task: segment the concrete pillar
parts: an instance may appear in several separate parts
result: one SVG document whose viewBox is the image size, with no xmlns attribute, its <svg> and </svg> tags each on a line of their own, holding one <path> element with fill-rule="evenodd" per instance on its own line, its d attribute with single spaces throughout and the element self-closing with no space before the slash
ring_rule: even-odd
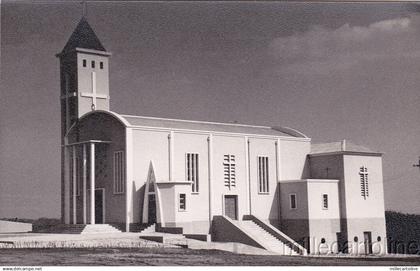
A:
<svg viewBox="0 0 420 271">
<path fill-rule="evenodd" d="M 73 218 L 72 220 L 73 224 L 77 224 L 77 215 L 76 211 L 77 211 L 76 205 L 77 197 L 76 199 L 77 179 L 77 168 L 76 151 L 76 147 L 74 144 L 72 147 L 72 192 L 73 190 L 72 197 L 72 208 Z"/>
<path fill-rule="evenodd" d="M 209 195 L 209 221 L 211 227 L 212 217 L 212 188 L 213 168 L 213 138 L 211 133 L 208 137 L 208 175 Z"/>
<path fill-rule="evenodd" d="M 63 209 L 64 213 L 63 215 L 65 224 L 70 224 L 70 184 L 71 180 L 70 171 L 70 154 L 69 149 L 67 146 L 63 146 L 64 150 L 64 163 L 63 167 L 64 172 L 63 189 Z"/>
<path fill-rule="evenodd" d="M 87 145 L 83 144 L 83 224 L 87 224 L 87 204 L 86 199 L 87 199 L 86 195 L 87 191 L 87 163 L 86 146 Z"/>
<path fill-rule="evenodd" d="M 247 209 L 247 214 L 251 215 L 251 206 L 252 206 L 251 202 L 252 198 L 251 193 L 251 187 L 250 168 L 250 159 L 249 155 L 250 153 L 249 144 L 250 142 L 248 137 L 246 135 L 245 138 L 245 158 L 246 172 L 245 170 L 246 175 L 247 187 L 246 191 L 247 197 L 247 205 L 248 211 Z"/>
<path fill-rule="evenodd" d="M 94 143 L 90 143 L 90 192 L 90 224 L 95 224 L 95 147 Z"/>
<path fill-rule="evenodd" d="M 168 152 L 169 160 L 169 181 L 173 181 L 173 166 L 174 148 L 174 133 L 172 130 L 168 136 L 168 140 L 169 148 Z"/>
</svg>

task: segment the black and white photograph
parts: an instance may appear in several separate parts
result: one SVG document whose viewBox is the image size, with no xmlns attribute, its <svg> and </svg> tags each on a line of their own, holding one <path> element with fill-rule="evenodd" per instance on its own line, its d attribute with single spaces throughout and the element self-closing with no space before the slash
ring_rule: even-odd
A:
<svg viewBox="0 0 420 271">
<path fill-rule="evenodd" d="M 273 266 L 285 270 L 294 267 L 380 267 L 384 270 L 417 270 L 420 265 L 420 2 L 268 1 L 123 1 L 1 0 L 0 65 L 0 266 L 4 270 L 52 270 L 56 267 L 80 270 L 95 266 L 118 266 L 122 268 L 152 266 L 181 267 Z"/>
</svg>

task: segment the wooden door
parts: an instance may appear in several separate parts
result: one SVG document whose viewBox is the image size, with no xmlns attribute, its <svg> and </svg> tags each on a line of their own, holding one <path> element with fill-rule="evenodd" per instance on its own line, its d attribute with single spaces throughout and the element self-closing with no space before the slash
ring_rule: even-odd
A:
<svg viewBox="0 0 420 271">
<path fill-rule="evenodd" d="M 365 254 L 372 254 L 372 241 L 371 232 L 364 232 L 364 242 Z"/>
<path fill-rule="evenodd" d="M 237 196 L 235 195 L 225 195 L 225 216 L 226 216 L 232 219 L 237 220 Z"/>
</svg>

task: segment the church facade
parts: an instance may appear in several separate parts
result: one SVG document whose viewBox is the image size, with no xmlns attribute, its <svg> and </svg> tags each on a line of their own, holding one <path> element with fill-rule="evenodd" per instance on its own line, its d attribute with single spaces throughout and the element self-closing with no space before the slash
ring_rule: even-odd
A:
<svg viewBox="0 0 420 271">
<path fill-rule="evenodd" d="M 287 128 L 158 118 L 118 114 L 110 110 L 109 69 L 110 53 L 106 51 L 84 17 L 78 25 L 64 48 L 57 56 L 60 61 L 62 142 L 62 198 L 61 207 L 63 224 L 114 224 L 122 226 L 125 231 L 134 231 L 136 226 L 155 223 L 160 229 L 181 231 L 186 234 L 211 234 L 215 216 L 221 216 L 237 222 L 250 215 L 255 216 L 262 222 L 273 226 L 294 240 L 305 246 L 310 253 L 318 253 L 324 244 L 332 252 L 345 251 L 349 253 L 386 253 L 386 232 L 385 228 L 382 165 L 382 154 L 345 141 L 323 144 L 312 144 L 310 138 L 295 129 Z"/>
</svg>

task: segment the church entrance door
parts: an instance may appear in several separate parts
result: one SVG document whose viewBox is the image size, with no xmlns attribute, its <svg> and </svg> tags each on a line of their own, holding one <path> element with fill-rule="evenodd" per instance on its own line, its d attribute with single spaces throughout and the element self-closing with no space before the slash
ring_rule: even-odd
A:
<svg viewBox="0 0 420 271">
<path fill-rule="evenodd" d="M 371 254 L 372 254 L 372 239 L 371 232 L 364 232 L 364 243 L 365 253 L 366 255 Z"/>
<path fill-rule="evenodd" d="M 148 202 L 148 223 L 156 223 L 156 201 L 155 194 L 149 194 L 148 197 L 149 201 Z"/>
<path fill-rule="evenodd" d="M 95 189 L 95 223 L 98 224 L 103 224 L 105 223 L 104 219 L 105 209 L 105 196 L 104 191 L 106 191 L 102 188 L 98 189 Z"/>
<path fill-rule="evenodd" d="M 237 196 L 235 195 L 225 195 L 224 200 L 225 198 L 225 215 L 230 218 L 234 220 L 237 220 Z"/>
</svg>

